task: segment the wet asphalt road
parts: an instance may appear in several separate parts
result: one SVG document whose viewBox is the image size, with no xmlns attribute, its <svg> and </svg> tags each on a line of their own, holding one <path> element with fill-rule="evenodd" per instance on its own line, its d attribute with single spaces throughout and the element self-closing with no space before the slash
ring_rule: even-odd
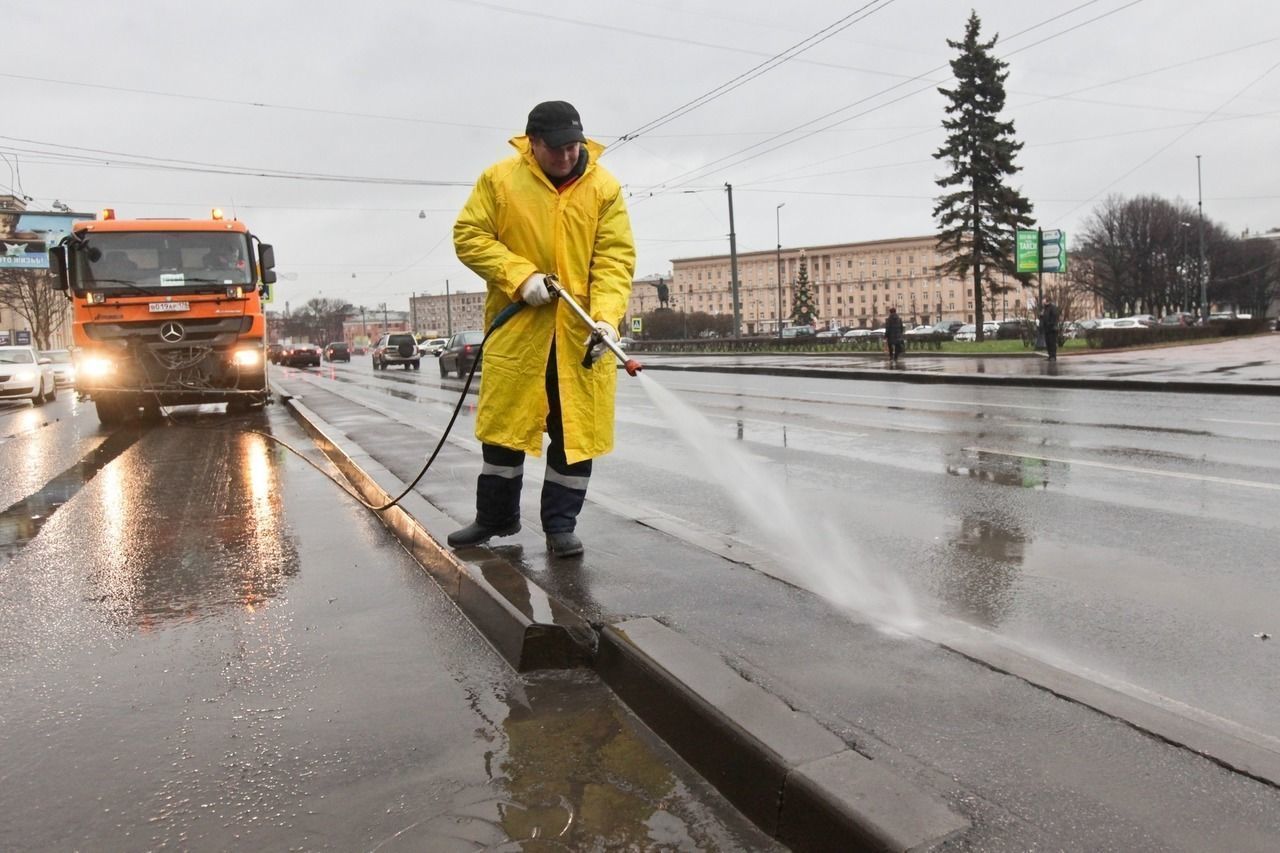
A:
<svg viewBox="0 0 1280 853">
<path fill-rule="evenodd" d="M 961 620 L 1034 657 L 1135 694 L 1189 707 L 1198 715 L 1280 739 L 1280 645 L 1254 636 L 1280 634 L 1280 550 L 1280 398 L 911 385 L 652 370 L 646 377 L 697 408 L 722 442 L 737 444 L 743 455 L 715 458 L 686 447 L 670 411 L 656 407 L 636 380 L 619 380 L 618 449 L 596 466 L 591 495 L 669 515 L 690 531 L 770 553 L 778 576 L 888 622 Z M 422 423 L 427 431 L 444 422 L 461 386 L 431 369 L 372 373 L 364 359 L 295 377 Z M 473 443 L 469 408 L 454 431 L 459 444 Z M 467 490 L 471 471 L 454 484 Z M 727 488 L 715 482 L 727 470 Z"/>
<path fill-rule="evenodd" d="M 586 673 L 516 677 L 378 523 L 304 462 L 246 429 L 262 429 L 306 449 L 305 437 L 279 409 L 233 418 L 183 408 L 173 423 L 103 431 L 89 408 L 65 394 L 50 407 L 0 406 L 0 538 L 0 847 L 7 850 L 89 849 L 422 850 L 516 849 L 534 838 L 543 849 L 773 849 L 772 845 L 644 729 L 595 678 Z"/>
</svg>

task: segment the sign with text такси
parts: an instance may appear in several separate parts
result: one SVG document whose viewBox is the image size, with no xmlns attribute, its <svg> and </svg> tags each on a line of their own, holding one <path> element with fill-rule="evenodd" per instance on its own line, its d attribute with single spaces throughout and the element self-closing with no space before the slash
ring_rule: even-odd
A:
<svg viewBox="0 0 1280 853">
<path fill-rule="evenodd" d="M 1016 272 L 1021 273 L 1040 273 L 1040 255 L 1039 232 L 1035 230 L 1019 229 L 1016 234 Z"/>
<path fill-rule="evenodd" d="M 1050 273 L 1065 273 L 1067 269 L 1067 238 L 1065 230 L 1045 230 L 1041 233 L 1040 250 L 1040 271 Z"/>
<path fill-rule="evenodd" d="M 48 248 L 56 244 L 71 231 L 74 221 L 95 219 L 94 214 L 31 212 L 13 209 L 0 209 L 0 269 L 48 269 Z"/>
</svg>

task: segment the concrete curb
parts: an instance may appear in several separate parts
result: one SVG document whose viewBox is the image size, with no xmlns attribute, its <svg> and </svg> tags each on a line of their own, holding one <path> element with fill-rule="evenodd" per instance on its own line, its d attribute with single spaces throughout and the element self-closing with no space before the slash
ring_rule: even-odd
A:
<svg viewBox="0 0 1280 853">
<path fill-rule="evenodd" d="M 715 655 L 692 644 L 676 632 L 650 618 L 639 618 L 603 628 L 597 670 L 614 691 L 661 737 L 756 824 L 793 849 L 905 851 L 928 849 L 969 827 L 969 820 L 953 812 L 939 796 L 921 790 L 857 752 L 807 714 L 792 710 L 778 698 L 746 680 Z"/>
<path fill-rule="evenodd" d="M 640 618 L 602 627 L 600 633 L 488 549 L 471 549 L 480 562 L 463 563 L 430 535 L 417 518 L 450 521 L 414 491 L 396 506 L 377 515 L 503 657 L 518 671 L 592 666 L 633 712 L 759 827 L 795 850 L 923 851 L 969 827 L 969 820 L 953 812 L 939 796 L 921 790 L 858 753 L 808 715 L 791 710 L 781 700 L 743 678 L 718 657 L 652 619 Z M 348 452 L 338 440 L 336 430 L 302 403 L 276 388 L 277 395 L 305 431 L 369 504 L 379 505 L 405 490 L 398 478 L 367 454 Z M 538 621 L 533 614 L 550 614 L 551 621 Z"/>
<path fill-rule="evenodd" d="M 474 564 L 462 562 L 428 533 L 417 518 L 445 517 L 414 491 L 408 494 L 394 507 L 377 513 L 382 522 L 516 671 L 583 667 L 590 664 L 597 638 L 591 625 L 529 581 L 504 560 L 491 558 Z M 283 394 L 279 396 L 298 422 L 368 504 L 383 505 L 406 488 L 396 476 L 367 454 L 349 454 L 335 437 L 337 431 L 299 401 Z M 486 549 L 473 549 L 478 556 L 491 555 Z"/>
<path fill-rule="evenodd" d="M 921 384 L 947 384 L 1119 391 L 1142 391 L 1182 393 L 1280 396 L 1280 384 L 1189 381 L 1185 380 L 1121 380 L 1081 377 L 930 373 L 910 370 L 890 371 L 860 369 L 780 367 L 771 366 L 747 367 L 732 365 L 667 365 L 654 363 L 645 365 L 645 371 L 678 371 L 696 373 L 742 373 L 751 375 L 898 382 Z"/>
</svg>

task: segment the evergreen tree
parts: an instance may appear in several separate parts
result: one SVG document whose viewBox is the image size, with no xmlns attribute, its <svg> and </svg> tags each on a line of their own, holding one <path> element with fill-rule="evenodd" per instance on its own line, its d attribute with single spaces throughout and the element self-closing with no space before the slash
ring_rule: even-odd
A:
<svg viewBox="0 0 1280 853">
<path fill-rule="evenodd" d="M 979 42 L 980 20 L 975 12 L 971 12 L 963 42 L 946 41 L 960 53 L 950 64 L 957 83 L 954 89 L 938 88 L 949 100 L 943 126 L 949 133 L 945 144 L 933 156 L 950 164 L 952 173 L 936 180 L 945 193 L 938 198 L 933 213 L 939 224 L 938 248 L 950 257 L 938 267 L 938 272 L 972 280 L 977 340 L 983 340 L 984 306 L 984 284 L 996 285 L 995 272 L 1002 271 L 1016 278 L 1015 242 L 1017 228 L 1031 226 L 1032 204 L 1017 190 L 1007 185 L 1006 179 L 1020 170 L 1013 161 L 1023 144 L 1014 140 L 1014 122 L 998 120 L 1005 103 L 1004 81 L 1007 77 L 1007 64 L 990 54 L 999 37 Z"/>
<path fill-rule="evenodd" d="M 815 318 L 815 313 L 812 294 L 810 287 L 807 269 L 807 259 L 805 254 L 802 250 L 799 260 L 799 266 L 793 296 L 793 304 L 792 319 L 796 325 L 812 325 Z"/>
</svg>

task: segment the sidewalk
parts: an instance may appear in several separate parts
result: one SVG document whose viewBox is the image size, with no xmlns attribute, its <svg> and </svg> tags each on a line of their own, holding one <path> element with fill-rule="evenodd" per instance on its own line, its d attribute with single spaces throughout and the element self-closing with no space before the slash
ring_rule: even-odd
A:
<svg viewBox="0 0 1280 853">
<path fill-rule="evenodd" d="M 430 473 L 401 506 L 382 515 L 409 550 L 516 669 L 592 667 L 647 724 L 764 831 L 795 849 L 984 850 L 1068 849 L 1165 850 L 1273 850 L 1280 831 L 1280 744 L 1253 739 L 1019 657 L 957 627 L 912 637 L 893 636 L 777 579 L 768 557 L 661 515 L 639 515 L 594 486 L 582 519 L 592 536 L 584 560 L 549 559 L 536 525 L 539 465 L 526 472 L 523 532 L 495 546 L 453 552 L 438 543 L 472 516 L 478 452 L 469 434 L 448 441 Z M 415 476 L 437 434 L 419 422 L 348 399 L 340 386 L 296 380 L 276 385 L 301 423 L 370 500 L 383 500 Z"/>
<path fill-rule="evenodd" d="M 1280 394 L 1280 333 L 1162 348 L 1061 353 L 1056 362 L 1037 352 L 975 356 L 909 351 L 900 364 L 892 367 L 881 353 L 808 353 L 757 355 L 634 353 L 650 369 L 699 371 L 711 370 L 923 383 L 991 384 L 1112 390 L 1242 394 Z"/>
</svg>

